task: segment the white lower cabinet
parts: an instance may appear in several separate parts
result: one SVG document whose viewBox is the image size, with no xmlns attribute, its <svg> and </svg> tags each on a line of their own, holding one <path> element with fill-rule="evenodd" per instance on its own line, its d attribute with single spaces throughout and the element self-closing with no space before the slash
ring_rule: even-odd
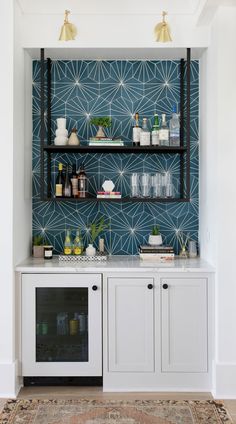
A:
<svg viewBox="0 0 236 424">
<path fill-rule="evenodd" d="M 203 278 L 178 278 L 162 278 L 161 281 L 161 338 L 161 344 L 162 372 L 207 372 L 208 356 L 207 348 L 208 346 L 208 316 L 207 281 Z"/>
<path fill-rule="evenodd" d="M 112 277 L 108 279 L 108 312 L 107 321 L 109 346 L 108 344 L 109 371 L 118 372 L 154 372 L 154 313 L 153 278 L 126 278 Z"/>
<path fill-rule="evenodd" d="M 208 287 L 213 278 L 207 274 L 195 273 L 190 276 L 185 273 L 177 273 L 146 273 L 147 277 L 136 274 L 107 275 L 104 279 L 104 363 L 103 374 L 104 390 L 110 391 L 123 390 L 161 390 L 180 391 L 191 390 L 202 391 L 211 389 L 211 376 L 212 312 L 211 300 L 212 290 Z"/>
<path fill-rule="evenodd" d="M 86 376 L 102 376 L 102 311 L 101 307 L 102 293 L 102 277 L 98 274 L 60 274 L 22 274 L 22 375 L 26 377 L 35 376 L 53 377 Z"/>
</svg>

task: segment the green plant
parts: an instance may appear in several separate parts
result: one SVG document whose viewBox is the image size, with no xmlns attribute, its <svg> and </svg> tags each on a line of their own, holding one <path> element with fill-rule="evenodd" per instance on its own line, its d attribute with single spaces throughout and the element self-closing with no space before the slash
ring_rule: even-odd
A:
<svg viewBox="0 0 236 424">
<path fill-rule="evenodd" d="M 98 221 L 96 221 L 94 222 L 89 224 L 90 236 L 91 243 L 93 244 L 96 239 L 101 232 L 105 230 L 108 226 L 104 221 L 104 218 L 102 218 Z"/>
<path fill-rule="evenodd" d="M 35 235 L 33 238 L 33 245 L 36 246 L 42 246 L 44 244 L 43 239 L 44 238 L 40 235 Z"/>
<path fill-rule="evenodd" d="M 153 226 L 152 230 L 151 235 L 155 236 L 160 235 L 160 229 L 158 225 L 154 225 L 156 226 Z"/>
<path fill-rule="evenodd" d="M 110 117 L 106 116 L 104 117 L 95 117 L 91 118 L 90 123 L 92 125 L 99 126 L 103 126 L 101 127 L 107 128 L 111 127 L 111 125 L 112 121 Z"/>
</svg>

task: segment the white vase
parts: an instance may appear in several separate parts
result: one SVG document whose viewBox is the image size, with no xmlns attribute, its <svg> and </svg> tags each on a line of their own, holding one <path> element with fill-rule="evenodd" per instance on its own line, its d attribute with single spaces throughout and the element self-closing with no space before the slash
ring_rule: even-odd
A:
<svg viewBox="0 0 236 424">
<path fill-rule="evenodd" d="M 57 121 L 57 125 L 58 129 L 66 129 L 66 118 L 57 118 L 56 121 Z"/>
<path fill-rule="evenodd" d="M 76 133 L 77 132 L 71 132 L 71 134 L 68 140 L 68 144 L 71 145 L 79 145 L 80 143 L 80 141 Z"/>
<path fill-rule="evenodd" d="M 86 256 L 95 256 L 96 252 L 95 246 L 94 248 L 92 244 L 89 244 L 87 248 L 86 249 Z"/>
<path fill-rule="evenodd" d="M 67 145 L 68 141 L 68 138 L 64 136 L 57 136 L 54 140 L 54 144 L 57 145 Z"/>
<path fill-rule="evenodd" d="M 149 237 L 148 241 L 149 245 L 162 245 L 162 236 L 160 235 L 149 235 Z"/>
<path fill-rule="evenodd" d="M 105 132 L 104 134 L 103 127 L 101 126 L 99 126 L 98 129 L 96 136 L 97 137 L 101 137 L 101 138 L 105 137 Z"/>
<path fill-rule="evenodd" d="M 56 129 L 56 136 L 58 137 L 62 136 L 64 137 L 68 137 L 68 130 L 63 128 L 58 128 L 60 129 Z"/>
</svg>

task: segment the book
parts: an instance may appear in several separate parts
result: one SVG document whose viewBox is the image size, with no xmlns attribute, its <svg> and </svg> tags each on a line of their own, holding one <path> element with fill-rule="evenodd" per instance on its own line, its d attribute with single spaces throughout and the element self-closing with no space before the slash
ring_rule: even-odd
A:
<svg viewBox="0 0 236 424">
<path fill-rule="evenodd" d="M 89 144 L 89 146 L 124 146 L 124 142 L 122 141 L 107 141 L 109 142 L 101 141 L 103 142 L 97 141 L 90 141 Z"/>
<path fill-rule="evenodd" d="M 98 193 L 97 198 L 102 198 L 100 199 L 104 198 L 111 199 L 115 198 L 119 199 L 121 198 L 121 194 L 117 195 L 119 194 L 109 194 L 101 195 L 103 194 L 99 194 Z"/>
<path fill-rule="evenodd" d="M 169 246 L 159 245 L 161 246 L 147 245 L 142 245 L 139 247 L 139 251 L 142 253 L 174 253 L 174 251 L 173 247 Z"/>
<path fill-rule="evenodd" d="M 167 261 L 171 261 L 174 259 L 175 255 L 174 253 L 139 253 L 139 255 L 140 259 L 145 260 L 149 260 L 162 261 L 166 262 Z"/>
</svg>

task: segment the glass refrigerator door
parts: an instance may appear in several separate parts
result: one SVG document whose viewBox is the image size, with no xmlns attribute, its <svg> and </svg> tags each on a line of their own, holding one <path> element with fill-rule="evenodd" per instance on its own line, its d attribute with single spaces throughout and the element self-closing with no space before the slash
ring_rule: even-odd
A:
<svg viewBox="0 0 236 424">
<path fill-rule="evenodd" d="M 36 288 L 36 362 L 88 362 L 88 307 L 88 288 L 84 287 L 78 288 L 67 288 Z"/>
</svg>

